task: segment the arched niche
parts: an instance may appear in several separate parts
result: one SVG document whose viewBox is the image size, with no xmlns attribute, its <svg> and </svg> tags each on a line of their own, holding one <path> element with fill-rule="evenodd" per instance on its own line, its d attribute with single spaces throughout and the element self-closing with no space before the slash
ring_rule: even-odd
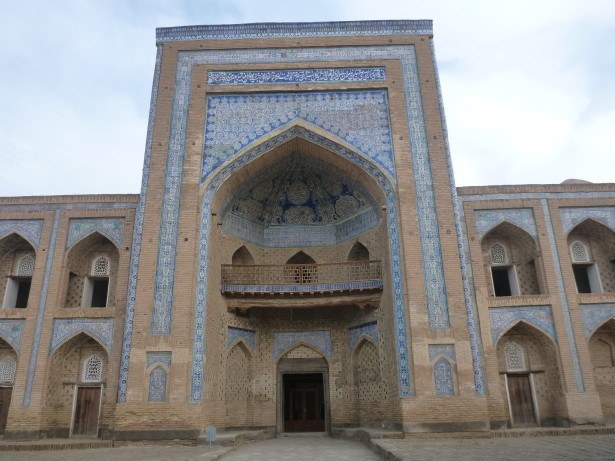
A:
<svg viewBox="0 0 615 461">
<path fill-rule="evenodd" d="M 369 261 L 370 255 L 368 248 L 360 242 L 356 242 L 352 247 L 347 257 L 347 261 Z"/>
<path fill-rule="evenodd" d="M 232 257 L 232 265 L 254 265 L 254 259 L 252 255 L 245 245 L 235 251 Z"/>
<path fill-rule="evenodd" d="M 615 421 L 615 319 L 610 319 L 597 329 L 590 338 L 588 344 L 589 352 L 597 391 L 600 397 L 603 414 L 608 422 Z"/>
<path fill-rule="evenodd" d="M 286 262 L 286 264 L 315 264 L 316 262 L 313 258 L 306 253 L 302 251 L 299 251 L 289 258 Z"/>
<path fill-rule="evenodd" d="M 0 302 L 3 308 L 27 308 L 30 298 L 30 291 L 36 258 L 36 253 L 34 248 L 30 242 L 20 235 L 16 233 L 12 233 L 0 240 Z"/>
</svg>

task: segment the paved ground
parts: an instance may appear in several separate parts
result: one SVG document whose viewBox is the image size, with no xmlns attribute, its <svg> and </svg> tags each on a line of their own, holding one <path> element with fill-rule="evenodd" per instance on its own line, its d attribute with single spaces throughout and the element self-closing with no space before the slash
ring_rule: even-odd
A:
<svg viewBox="0 0 615 461">
<path fill-rule="evenodd" d="M 381 440 L 376 442 L 381 446 L 385 447 L 404 461 L 457 461 L 461 460 L 488 461 L 526 460 L 535 461 L 599 461 L 615 460 L 615 435 L 588 435 L 580 436 L 523 437 L 519 438 L 475 439 L 425 439 Z"/>
</svg>

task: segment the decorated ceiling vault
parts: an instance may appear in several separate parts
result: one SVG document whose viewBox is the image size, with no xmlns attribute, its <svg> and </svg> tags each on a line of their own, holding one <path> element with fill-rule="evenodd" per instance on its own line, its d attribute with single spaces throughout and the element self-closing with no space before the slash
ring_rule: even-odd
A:
<svg viewBox="0 0 615 461">
<path fill-rule="evenodd" d="M 0 198 L 0 400 L 0 432 L 7 438 L 88 436 L 121 439 L 197 439 L 207 427 L 264 429 L 270 433 L 339 431 L 346 427 L 373 426 L 404 432 L 483 431 L 513 427 L 598 424 L 615 421 L 615 185 L 570 180 L 558 185 L 455 187 L 430 20 L 171 27 L 156 30 L 156 54 L 141 195 Z"/>
</svg>

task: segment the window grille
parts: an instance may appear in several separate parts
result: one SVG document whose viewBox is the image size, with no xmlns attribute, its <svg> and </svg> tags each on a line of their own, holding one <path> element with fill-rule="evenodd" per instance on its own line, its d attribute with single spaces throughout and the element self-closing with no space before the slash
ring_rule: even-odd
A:
<svg viewBox="0 0 615 461">
<path fill-rule="evenodd" d="M 96 276 L 109 277 L 109 266 L 110 266 L 108 257 L 103 256 L 99 256 L 93 261 L 92 266 L 92 275 Z"/>
<path fill-rule="evenodd" d="M 589 262 L 589 257 L 588 253 L 587 248 L 581 241 L 575 241 L 571 244 L 570 249 L 572 258 L 572 262 L 579 263 Z"/>
<path fill-rule="evenodd" d="M 492 264 L 504 264 L 508 262 L 505 248 L 502 244 L 496 243 L 490 247 L 491 260 Z"/>
<path fill-rule="evenodd" d="M 504 350 L 506 367 L 507 371 L 522 371 L 526 370 L 526 365 L 525 354 L 523 348 L 518 344 L 514 342 L 508 342 L 505 347 L 505 352 Z"/>
<path fill-rule="evenodd" d="M 4 357 L 0 361 L 0 383 L 13 383 L 14 381 L 16 369 L 16 361 L 15 357 L 9 355 Z"/>
<path fill-rule="evenodd" d="M 34 268 L 34 256 L 31 254 L 27 254 L 20 258 L 18 262 L 17 267 L 16 276 L 23 276 L 32 277 Z"/>
<path fill-rule="evenodd" d="M 100 382 L 102 379 L 102 362 L 101 358 L 97 355 L 92 355 L 85 361 L 83 369 L 82 378 L 82 382 Z"/>
</svg>

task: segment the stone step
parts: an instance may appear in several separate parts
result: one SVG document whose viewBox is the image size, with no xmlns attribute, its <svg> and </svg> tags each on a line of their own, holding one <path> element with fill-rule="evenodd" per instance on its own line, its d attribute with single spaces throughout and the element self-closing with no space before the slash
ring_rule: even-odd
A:
<svg viewBox="0 0 615 461">
<path fill-rule="evenodd" d="M 615 427 L 609 426 L 598 426 L 596 427 L 583 427 L 561 428 L 535 428 L 511 429 L 491 432 L 492 437 L 497 438 L 533 437 L 554 436 L 593 435 L 602 435 L 615 434 Z"/>
<path fill-rule="evenodd" d="M 0 441 L 0 451 L 41 451 L 64 450 L 92 449 L 105 448 L 113 448 L 113 441 L 109 440 L 85 440 L 63 439 L 43 439 L 39 440 L 18 442 L 14 441 Z"/>
</svg>

